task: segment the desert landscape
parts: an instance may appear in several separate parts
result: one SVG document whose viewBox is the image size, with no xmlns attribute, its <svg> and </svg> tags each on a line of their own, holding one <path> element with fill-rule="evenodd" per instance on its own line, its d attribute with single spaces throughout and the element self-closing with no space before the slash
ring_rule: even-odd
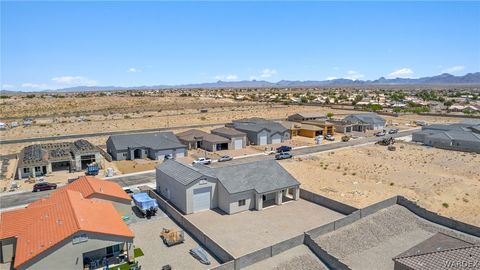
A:
<svg viewBox="0 0 480 270">
<path fill-rule="evenodd" d="M 445 216 L 452 217 L 471 224 L 480 225 L 480 217 L 477 212 L 480 207 L 480 155 L 473 153 L 468 153 L 438 149 L 404 142 L 397 142 L 395 151 L 388 151 L 385 146 L 371 145 L 343 149 L 331 152 L 326 152 L 304 157 L 298 157 L 293 160 L 281 161 L 282 165 L 295 177 L 301 182 L 303 188 L 360 208 L 396 195 L 401 195 L 416 202 L 420 205 Z"/>
</svg>

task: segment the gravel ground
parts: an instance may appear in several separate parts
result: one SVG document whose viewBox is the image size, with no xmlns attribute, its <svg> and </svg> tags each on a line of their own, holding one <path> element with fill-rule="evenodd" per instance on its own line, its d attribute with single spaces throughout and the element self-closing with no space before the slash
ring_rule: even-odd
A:
<svg viewBox="0 0 480 270">
<path fill-rule="evenodd" d="M 243 269 L 245 270 L 310 270 L 326 270 L 328 269 L 315 255 L 307 246 L 303 245 L 298 246 L 283 252 L 275 256 L 262 261 L 247 267 Z"/>
<path fill-rule="evenodd" d="M 315 239 L 315 242 L 329 253 L 339 259 L 353 269 L 371 269 L 371 265 L 375 265 L 377 269 L 393 269 L 393 263 L 392 258 L 410 248 L 429 238 L 437 232 L 441 232 L 473 242 L 480 243 L 480 238 L 466 235 L 427 221 L 417 216 L 402 206 L 394 205 L 333 232 L 321 236 Z"/>
<path fill-rule="evenodd" d="M 317 260 L 308 255 L 303 255 L 294 258 L 287 262 L 281 264 L 277 267 L 274 268 L 274 270 L 290 270 L 294 269 L 299 270 L 312 270 L 327 269 L 324 265 L 320 264 Z"/>
</svg>

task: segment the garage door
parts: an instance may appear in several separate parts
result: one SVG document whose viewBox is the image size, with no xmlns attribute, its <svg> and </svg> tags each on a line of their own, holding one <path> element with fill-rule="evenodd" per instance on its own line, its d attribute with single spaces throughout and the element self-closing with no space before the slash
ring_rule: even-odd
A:
<svg viewBox="0 0 480 270">
<path fill-rule="evenodd" d="M 260 135 L 259 145 L 266 145 L 267 143 L 267 136 L 266 134 L 264 135 Z"/>
<path fill-rule="evenodd" d="M 241 139 L 235 139 L 234 142 L 234 149 L 242 149 L 243 147 L 243 140 Z"/>
<path fill-rule="evenodd" d="M 183 157 L 185 156 L 183 151 L 179 152 L 176 152 L 176 158 Z"/>
<path fill-rule="evenodd" d="M 281 143 L 281 136 L 280 134 L 276 134 L 272 136 L 272 144 L 277 144 Z"/>
<path fill-rule="evenodd" d="M 210 209 L 211 197 L 211 187 L 207 187 L 203 188 L 195 189 L 193 193 L 193 212 L 196 212 Z"/>
</svg>

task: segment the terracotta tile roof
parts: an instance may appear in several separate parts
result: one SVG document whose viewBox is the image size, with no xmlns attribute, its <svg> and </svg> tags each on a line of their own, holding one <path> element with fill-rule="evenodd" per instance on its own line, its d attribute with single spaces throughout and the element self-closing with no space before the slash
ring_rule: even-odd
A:
<svg viewBox="0 0 480 270">
<path fill-rule="evenodd" d="M 34 202 L 25 209 L 17 210 L 1 213 L 0 220 L 0 235 L 9 237 L 14 236 L 17 238 L 14 267 L 16 268 L 64 240 L 79 232 L 90 232 L 102 234 L 121 236 L 130 238 L 135 237 L 133 233 L 123 221 L 118 213 L 110 202 L 97 200 L 85 199 L 80 192 L 67 189 L 61 189 L 53 193 L 48 198 Z M 15 222 L 16 226 L 12 226 Z"/>
<path fill-rule="evenodd" d="M 67 189 L 77 191 L 82 193 L 85 198 L 91 198 L 93 195 L 100 194 L 112 197 L 117 198 L 123 199 L 131 201 L 131 199 L 119 185 L 113 182 L 107 180 L 103 180 L 95 177 L 89 176 L 83 176 L 78 179 L 64 187 L 61 189 Z"/>
</svg>

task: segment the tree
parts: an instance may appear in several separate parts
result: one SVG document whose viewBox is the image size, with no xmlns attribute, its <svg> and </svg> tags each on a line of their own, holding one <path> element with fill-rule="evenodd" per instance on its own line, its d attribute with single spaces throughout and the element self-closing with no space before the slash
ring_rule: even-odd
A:
<svg viewBox="0 0 480 270">
<path fill-rule="evenodd" d="M 446 101 L 445 100 L 444 105 L 447 107 L 449 107 L 453 105 L 453 102 L 450 100 Z"/>
<path fill-rule="evenodd" d="M 300 98 L 300 102 L 303 103 L 308 103 L 308 98 L 305 96 L 301 96 Z"/>
<path fill-rule="evenodd" d="M 330 119 L 335 115 L 331 112 L 329 112 L 325 115 Z"/>
</svg>

